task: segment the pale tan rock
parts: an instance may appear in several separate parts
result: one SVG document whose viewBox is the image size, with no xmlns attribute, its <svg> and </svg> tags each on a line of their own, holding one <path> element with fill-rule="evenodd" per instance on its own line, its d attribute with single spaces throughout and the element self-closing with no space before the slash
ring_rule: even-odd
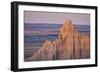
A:
<svg viewBox="0 0 100 73">
<path fill-rule="evenodd" d="M 36 60 L 34 61 L 43 60 L 54 60 L 52 59 L 56 56 L 54 56 L 56 52 L 55 53 L 56 49 L 56 46 L 55 41 L 52 41 L 46 40 L 43 45 L 42 48 L 41 48 L 37 51 L 36 51 L 32 57 L 28 59 L 31 60 Z"/>
</svg>

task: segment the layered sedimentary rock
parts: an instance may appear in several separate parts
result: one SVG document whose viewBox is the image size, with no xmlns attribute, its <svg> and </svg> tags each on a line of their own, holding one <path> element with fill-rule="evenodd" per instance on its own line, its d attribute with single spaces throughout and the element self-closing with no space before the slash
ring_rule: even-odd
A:
<svg viewBox="0 0 100 73">
<path fill-rule="evenodd" d="M 75 29 L 75 27 L 70 20 L 66 20 L 61 28 L 60 28 L 58 37 L 53 41 L 47 40 L 44 42 L 43 46 L 32 55 L 28 60 L 31 61 L 35 61 L 50 60 L 57 60 L 72 59 L 85 59 L 90 57 L 90 36 L 88 35 L 83 34 L 79 32 Z"/>
</svg>

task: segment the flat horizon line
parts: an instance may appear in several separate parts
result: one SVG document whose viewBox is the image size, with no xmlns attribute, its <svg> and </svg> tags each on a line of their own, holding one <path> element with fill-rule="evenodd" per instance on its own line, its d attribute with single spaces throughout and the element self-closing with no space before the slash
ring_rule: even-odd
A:
<svg viewBox="0 0 100 73">
<path fill-rule="evenodd" d="M 53 24 L 51 25 L 55 24 L 62 25 L 64 23 L 23 23 L 26 24 L 34 24 L 32 25 L 39 24 Z M 72 24 L 75 25 L 91 25 L 89 24 Z"/>
</svg>

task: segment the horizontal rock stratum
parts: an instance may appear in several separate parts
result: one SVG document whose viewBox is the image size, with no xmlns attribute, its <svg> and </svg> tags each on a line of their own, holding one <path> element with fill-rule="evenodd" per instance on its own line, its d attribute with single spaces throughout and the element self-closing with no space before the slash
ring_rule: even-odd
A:
<svg viewBox="0 0 100 73">
<path fill-rule="evenodd" d="M 34 53 L 33 54 L 30 58 L 27 59 L 27 61 L 37 61 L 52 60 L 59 60 L 74 59 L 85 59 L 90 58 L 90 36 L 85 34 L 83 34 L 79 32 L 74 28 L 76 27 L 72 24 L 71 20 L 66 20 L 62 26 L 59 31 L 59 35 L 58 36 L 54 41 L 48 40 L 46 40 L 41 48 Z"/>
</svg>

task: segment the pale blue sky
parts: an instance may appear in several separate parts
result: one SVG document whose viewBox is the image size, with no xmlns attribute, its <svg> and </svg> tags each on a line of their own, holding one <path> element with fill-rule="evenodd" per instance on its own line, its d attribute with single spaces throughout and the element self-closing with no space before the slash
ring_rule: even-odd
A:
<svg viewBox="0 0 100 73">
<path fill-rule="evenodd" d="M 50 12 L 43 12 L 29 11 L 24 11 L 24 22 L 27 23 L 55 23 L 62 24 L 66 19 L 70 19 L 71 20 L 73 24 L 77 24 L 84 25 L 82 24 L 86 25 L 89 25 L 90 23 L 90 14 L 86 14 L 74 13 L 64 13 Z"/>
</svg>

